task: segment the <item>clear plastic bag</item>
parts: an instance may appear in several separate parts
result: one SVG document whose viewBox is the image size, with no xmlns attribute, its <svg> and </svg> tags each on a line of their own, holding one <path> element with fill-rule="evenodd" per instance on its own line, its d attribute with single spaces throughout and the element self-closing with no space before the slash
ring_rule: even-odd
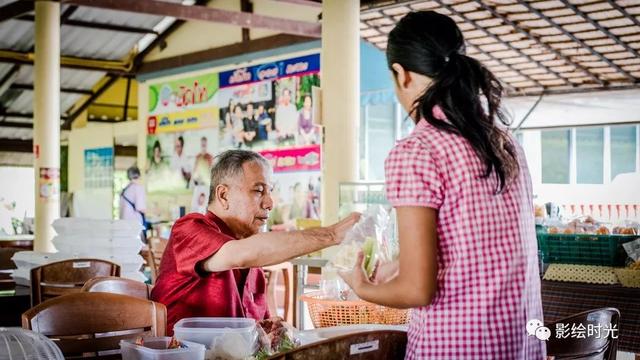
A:
<svg viewBox="0 0 640 360">
<path fill-rule="evenodd" d="M 260 321 L 256 326 L 260 350 L 253 356 L 257 360 L 262 360 L 275 354 L 288 351 L 300 346 L 300 342 L 297 335 L 298 331 L 292 326 L 279 317 L 273 317 Z"/>
<path fill-rule="evenodd" d="M 336 254 L 330 261 L 329 266 L 333 267 L 340 270 L 350 270 L 355 266 L 358 254 L 361 250 L 365 254 L 364 265 L 364 269 L 370 277 L 378 264 L 394 260 L 397 257 L 398 249 L 397 243 L 393 239 L 394 230 L 393 220 L 388 211 L 382 206 L 372 206 L 362 215 L 358 223 L 347 233 Z"/>
</svg>

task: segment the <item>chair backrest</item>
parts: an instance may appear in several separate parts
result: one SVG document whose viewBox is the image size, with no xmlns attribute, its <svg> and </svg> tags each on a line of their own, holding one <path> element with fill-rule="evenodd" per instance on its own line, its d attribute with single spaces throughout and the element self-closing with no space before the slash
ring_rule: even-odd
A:
<svg viewBox="0 0 640 360">
<path fill-rule="evenodd" d="M 565 359 L 586 360 L 614 360 L 616 356 L 618 340 L 620 312 L 615 308 L 600 308 L 579 313 L 557 321 L 548 326 L 552 333 L 551 337 L 547 343 L 547 351 L 549 356 L 553 356 L 557 360 Z M 583 338 L 572 336 L 557 338 L 558 333 L 558 329 L 568 329 L 568 335 L 572 334 L 572 326 L 579 327 L 581 323 L 584 328 L 583 334 L 588 335 L 588 329 L 591 328 L 594 332 L 598 328 L 598 332 Z M 616 329 L 613 331 L 608 331 L 604 329 Z"/>
<path fill-rule="evenodd" d="M 81 290 L 84 292 L 102 292 L 120 294 L 131 296 L 147 300 L 150 299 L 151 286 L 142 282 L 120 277 L 98 277 L 87 281 Z"/>
<path fill-rule="evenodd" d="M 85 282 L 95 277 L 102 276 L 120 276 L 120 266 L 114 263 L 108 261 L 97 259 L 70 259 L 40 266 L 32 269 L 30 274 L 31 278 L 31 297 L 32 307 L 47 299 L 62 295 L 80 291 Z"/>
<path fill-rule="evenodd" d="M 292 324 L 293 320 L 293 267 L 291 263 L 287 262 L 285 263 L 263 267 L 263 268 L 267 282 L 266 297 L 267 295 L 267 305 L 272 316 L 276 316 L 280 297 L 278 289 L 281 289 L 279 285 L 279 279 L 281 279 L 284 286 L 283 296 L 284 320 Z"/>
<path fill-rule="evenodd" d="M 11 275 L 12 269 L 16 269 L 16 265 L 11 259 L 16 252 L 24 251 L 24 249 L 7 247 L 0 247 L 0 290 L 11 289 L 15 287 L 15 283 Z"/>
<path fill-rule="evenodd" d="M 148 245 L 149 249 L 147 262 L 150 268 L 151 273 L 152 283 L 154 283 L 159 273 L 159 269 L 162 256 L 165 250 L 168 243 L 168 239 L 161 238 L 157 237 L 153 237 L 148 240 Z"/>
<path fill-rule="evenodd" d="M 135 338 L 139 336 L 164 336 L 166 331 L 166 308 L 162 304 L 129 296 L 118 294 L 80 292 L 54 298 L 46 301 L 26 311 L 22 316 L 22 327 L 42 334 L 52 339 L 60 348 L 67 359 L 77 356 L 98 356 L 113 353 L 119 350 L 119 340 Z"/>
</svg>

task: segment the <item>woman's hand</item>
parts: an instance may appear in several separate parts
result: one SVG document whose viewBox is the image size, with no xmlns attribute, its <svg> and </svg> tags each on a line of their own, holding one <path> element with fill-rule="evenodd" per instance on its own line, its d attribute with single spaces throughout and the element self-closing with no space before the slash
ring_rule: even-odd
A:
<svg viewBox="0 0 640 360">
<path fill-rule="evenodd" d="M 372 282 L 375 284 L 380 284 L 385 283 L 389 281 L 397 276 L 399 271 L 399 264 L 397 260 L 389 262 L 383 263 L 378 263 L 376 267 L 372 276 Z"/>
<path fill-rule="evenodd" d="M 372 284 L 370 280 L 368 279 L 363 266 L 364 259 L 364 255 L 362 251 L 359 251 L 356 263 L 353 269 L 349 271 L 339 271 L 338 273 L 351 289 L 359 295 L 358 291 L 366 284 Z"/>
</svg>

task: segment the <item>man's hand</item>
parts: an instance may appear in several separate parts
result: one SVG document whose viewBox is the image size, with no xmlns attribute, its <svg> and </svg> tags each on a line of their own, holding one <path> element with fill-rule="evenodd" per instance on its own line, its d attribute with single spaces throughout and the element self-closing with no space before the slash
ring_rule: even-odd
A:
<svg viewBox="0 0 640 360">
<path fill-rule="evenodd" d="M 362 214 L 355 212 L 353 212 L 346 217 L 342 220 L 328 227 L 331 232 L 332 232 L 333 236 L 332 241 L 334 245 L 338 245 L 343 241 L 346 234 L 359 220 Z"/>
</svg>

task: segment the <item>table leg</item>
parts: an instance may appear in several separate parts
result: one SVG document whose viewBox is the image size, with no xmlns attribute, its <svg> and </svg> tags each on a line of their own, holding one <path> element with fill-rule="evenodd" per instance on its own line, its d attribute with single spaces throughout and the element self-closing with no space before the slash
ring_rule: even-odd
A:
<svg viewBox="0 0 640 360">
<path fill-rule="evenodd" d="M 305 281 L 307 270 L 307 266 L 303 265 L 297 265 L 293 267 L 296 280 L 295 288 L 296 300 L 295 310 L 296 326 L 299 330 L 304 330 L 304 304 L 300 297 L 304 294 Z"/>
</svg>

